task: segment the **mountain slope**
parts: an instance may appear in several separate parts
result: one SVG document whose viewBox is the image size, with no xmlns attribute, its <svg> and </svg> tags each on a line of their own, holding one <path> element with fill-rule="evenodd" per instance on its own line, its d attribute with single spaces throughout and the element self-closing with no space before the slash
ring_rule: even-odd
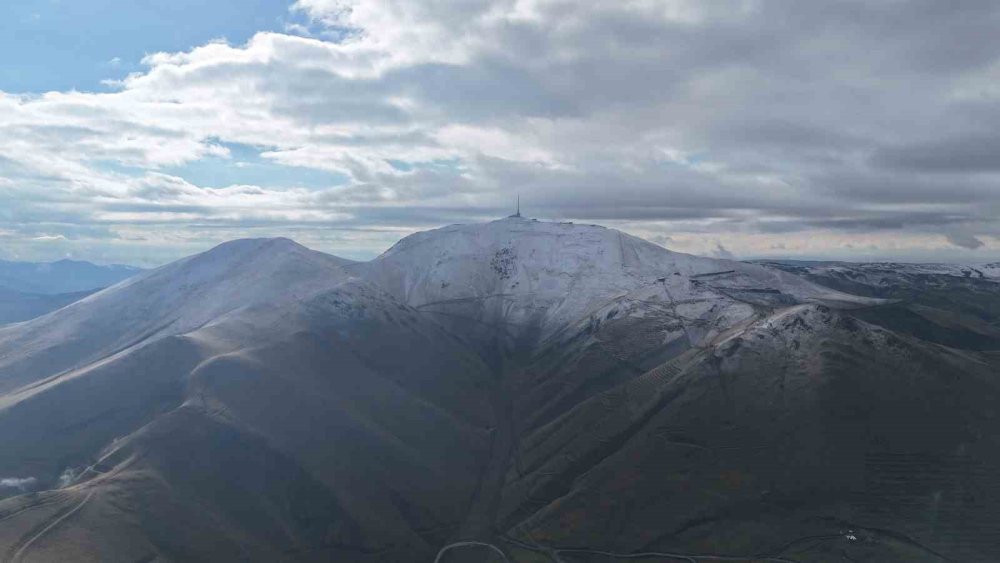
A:
<svg viewBox="0 0 1000 563">
<path fill-rule="evenodd" d="M 985 522 L 994 521 L 1000 508 L 998 423 L 993 406 L 1000 395 L 995 363 L 897 335 L 822 306 L 800 305 L 775 313 L 731 333 L 704 348 L 692 350 L 579 403 L 559 417 L 528 428 L 523 434 L 517 462 L 511 465 L 504 490 L 503 529 L 523 543 L 627 553 L 643 551 L 737 555 L 768 554 L 803 561 L 838 560 L 844 552 L 855 561 L 941 561 L 936 552 L 967 561 L 988 561 L 1000 548 Z M 529 367 L 515 397 L 529 397 L 538 375 L 555 371 L 546 353 L 537 359 L 538 368 Z M 572 370 L 580 377 L 600 377 L 603 370 L 592 361 Z M 613 342 L 620 337 L 608 330 L 595 336 Z"/>
</svg>

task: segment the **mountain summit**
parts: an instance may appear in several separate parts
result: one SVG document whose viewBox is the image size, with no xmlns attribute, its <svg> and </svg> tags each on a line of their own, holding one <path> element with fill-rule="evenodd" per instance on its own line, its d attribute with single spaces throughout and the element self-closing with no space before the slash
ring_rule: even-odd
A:
<svg viewBox="0 0 1000 563">
<path fill-rule="evenodd" d="M 600 226 L 543 222 L 514 216 L 484 224 L 456 225 L 407 236 L 381 256 L 363 266 L 364 276 L 410 305 L 432 313 L 470 318 L 516 333 L 531 331 L 544 338 L 611 300 L 647 288 L 666 288 L 678 300 L 687 300 L 704 288 L 719 286 L 735 292 L 770 291 L 794 301 L 826 299 L 848 301 L 855 299 L 775 270 L 739 262 L 698 257 L 674 252 L 627 234 Z"/>
</svg>

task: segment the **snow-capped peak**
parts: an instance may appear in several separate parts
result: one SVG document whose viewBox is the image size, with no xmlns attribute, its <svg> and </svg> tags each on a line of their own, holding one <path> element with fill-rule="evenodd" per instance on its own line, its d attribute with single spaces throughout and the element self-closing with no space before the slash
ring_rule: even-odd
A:
<svg viewBox="0 0 1000 563">
<path fill-rule="evenodd" d="M 794 276 L 750 264 L 698 257 L 671 251 L 617 230 L 591 225 L 545 222 L 514 216 L 483 224 L 454 225 L 408 236 L 364 268 L 369 279 L 412 306 L 429 309 L 446 306 L 490 323 L 501 323 L 509 327 L 540 326 L 543 333 L 550 332 L 614 298 L 658 282 L 669 283 L 683 294 L 692 284 L 715 284 L 783 292 L 799 300 L 832 293 Z M 715 277 L 710 280 L 696 280 L 700 276 Z"/>
</svg>

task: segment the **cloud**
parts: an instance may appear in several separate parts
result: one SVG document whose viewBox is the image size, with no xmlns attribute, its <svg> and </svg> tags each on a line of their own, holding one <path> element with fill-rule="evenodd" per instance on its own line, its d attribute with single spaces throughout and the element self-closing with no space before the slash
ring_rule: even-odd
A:
<svg viewBox="0 0 1000 563">
<path fill-rule="evenodd" d="M 5 488 L 10 489 L 16 489 L 22 492 L 32 489 L 37 483 L 37 479 L 33 477 L 28 477 L 26 478 L 0 478 L 0 490 Z"/>
<path fill-rule="evenodd" d="M 67 487 L 73 484 L 73 483 L 79 475 L 78 469 L 73 468 L 66 468 L 60 475 L 57 481 L 57 487 L 62 488 Z"/>
<path fill-rule="evenodd" d="M 995 173 L 1000 171 L 1000 135 L 992 134 L 971 134 L 956 138 L 915 143 L 907 145 L 882 149 L 873 155 L 873 164 L 893 169 L 910 170 L 921 172 L 965 173 L 986 172 Z"/>
<path fill-rule="evenodd" d="M 956 233 L 946 235 L 948 242 L 958 247 L 974 250 L 981 248 L 986 244 L 983 241 L 973 235 Z"/>
<path fill-rule="evenodd" d="M 648 237 L 648 240 L 657 244 L 661 246 L 667 247 L 673 241 L 672 237 L 665 235 L 660 234 Z"/>
<path fill-rule="evenodd" d="M 847 234 L 901 252 L 941 239 L 940 232 L 976 232 L 989 242 L 999 235 L 1000 89 L 999 4 L 978 1 L 944 5 L 921 0 L 851 1 L 825 6 L 789 0 L 623 0 L 615 3 L 554 0 L 298 0 L 290 8 L 304 18 L 281 33 L 259 33 L 240 46 L 217 40 L 184 52 L 149 54 L 142 70 L 114 83 L 113 92 L 0 93 L 0 230 L 21 237 L 8 251 L 26 254 L 97 252 L 118 261 L 141 255 L 165 260 L 232 236 L 283 234 L 343 255 L 370 256 L 409 231 L 448 222 L 480 220 L 506 214 L 515 191 L 523 194 L 528 215 L 608 223 L 635 232 L 704 238 L 697 251 L 718 252 L 712 241 L 725 237 L 725 247 L 742 256 L 773 245 L 776 233 L 827 232 L 814 240 L 834 254 Z M 288 179 L 255 182 L 253 175 L 191 174 L 192 166 L 250 169 L 264 163 Z M 297 179 L 318 170 L 344 179 L 327 185 Z M 170 234 L 137 236 L 156 225 Z M 1000 252 L 986 241 L 980 252 Z M 57 232 L 67 240 L 44 241 Z"/>
<path fill-rule="evenodd" d="M 718 258 L 730 260 L 735 260 L 736 258 L 734 254 L 727 249 L 721 243 L 717 242 L 713 255 Z"/>
</svg>

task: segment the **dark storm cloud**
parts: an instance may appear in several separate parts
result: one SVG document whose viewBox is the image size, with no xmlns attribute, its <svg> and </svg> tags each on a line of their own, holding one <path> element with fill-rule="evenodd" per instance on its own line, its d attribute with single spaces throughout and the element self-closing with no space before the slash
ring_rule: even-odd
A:
<svg viewBox="0 0 1000 563">
<path fill-rule="evenodd" d="M 947 234 L 947 240 L 952 244 L 959 247 L 975 250 L 985 245 L 981 240 L 974 236 L 966 234 Z"/>
<path fill-rule="evenodd" d="M 533 77 L 529 71 L 504 61 L 489 57 L 476 61 L 476 65 L 433 64 L 417 65 L 398 70 L 386 76 L 386 81 L 396 87 L 400 93 L 418 98 L 430 106 L 439 108 L 444 118 L 454 122 L 476 122 L 508 117 L 513 114 L 521 116 L 557 118 L 582 115 L 572 98 L 547 91 L 546 82 Z"/>
<path fill-rule="evenodd" d="M 877 166 L 903 171 L 956 173 L 965 174 L 981 172 L 1000 172 L 1000 135 L 995 134 L 975 134 L 963 137 L 925 142 L 878 150 L 873 156 L 872 162 Z M 993 183 L 994 190 L 1000 184 Z"/>
</svg>

